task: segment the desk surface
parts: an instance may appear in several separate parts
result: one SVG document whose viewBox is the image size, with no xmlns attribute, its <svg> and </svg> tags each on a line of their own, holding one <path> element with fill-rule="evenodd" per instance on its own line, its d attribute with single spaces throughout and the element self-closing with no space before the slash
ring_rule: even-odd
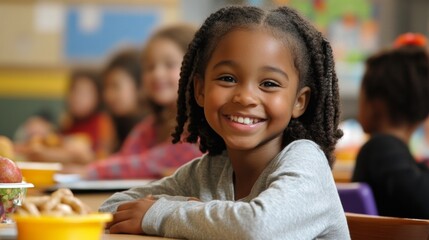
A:
<svg viewBox="0 0 429 240">
<path fill-rule="evenodd" d="M 132 235 L 122 234 L 103 234 L 102 238 L 100 239 L 105 240 L 135 240 L 145 240 L 168 239 L 166 238 L 151 236 Z"/>
<path fill-rule="evenodd" d="M 79 193 L 74 195 L 87 205 L 94 211 L 98 211 L 98 209 L 103 202 L 112 195 L 114 194 L 112 193 Z"/>
<path fill-rule="evenodd" d="M 151 236 L 133 235 L 123 234 L 102 234 L 101 240 L 151 240 L 168 239 L 166 238 Z M 16 231 L 15 226 L 14 224 L 0 224 L 0 239 L 5 240 L 15 240 L 17 239 L 17 235 Z"/>
</svg>

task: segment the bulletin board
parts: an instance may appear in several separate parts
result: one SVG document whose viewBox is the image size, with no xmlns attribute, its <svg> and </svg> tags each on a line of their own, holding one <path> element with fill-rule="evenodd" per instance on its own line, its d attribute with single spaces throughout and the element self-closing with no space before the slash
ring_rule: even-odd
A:
<svg viewBox="0 0 429 240">
<path fill-rule="evenodd" d="M 105 6 L 97 7 L 89 6 L 83 7 L 75 6 L 67 9 L 66 20 L 64 53 L 65 57 L 68 61 L 90 60 L 97 60 L 102 59 L 107 56 L 111 52 L 123 47 L 134 46 L 140 47 L 161 21 L 161 13 L 160 9 L 154 8 L 150 9 L 143 7 L 119 7 Z"/>
<path fill-rule="evenodd" d="M 319 30 L 328 38 L 333 48 L 336 65 L 336 69 L 339 80 L 341 94 L 350 97 L 356 97 L 360 84 L 364 70 L 364 62 L 368 55 L 377 50 L 379 46 L 379 35 L 380 7 L 378 1 L 370 0 L 289 0 L 283 0 L 289 5 L 296 9 L 314 23 Z"/>
<path fill-rule="evenodd" d="M 62 46 L 61 37 L 62 32 L 61 29 L 53 29 L 54 31 L 42 28 L 44 25 L 36 20 L 39 13 L 33 2 L 26 2 L 22 3 L 17 1 L 16 2 L 2 1 L 0 4 L 0 17 L 1 15 L 0 27 L 1 31 L 0 36 L 0 66 L 13 66 L 50 65 L 57 64 L 61 59 L 61 50 Z"/>
<path fill-rule="evenodd" d="M 62 1 L 46 0 L 42 1 L 32 0 L 19 1 L 3 0 L 0 3 L 0 29 L 2 29 L 0 36 L 0 68 L 12 66 L 17 67 L 57 67 L 76 62 L 87 61 L 98 63 L 108 56 L 110 52 L 129 45 L 136 45 L 141 46 L 150 33 L 158 26 L 179 20 L 179 0 L 173 0 L 84 0 L 66 0 Z"/>
</svg>

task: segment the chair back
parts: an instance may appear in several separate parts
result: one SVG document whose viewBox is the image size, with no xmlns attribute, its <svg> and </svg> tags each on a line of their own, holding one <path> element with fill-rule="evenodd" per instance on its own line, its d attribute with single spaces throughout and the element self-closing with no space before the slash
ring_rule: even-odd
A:
<svg viewBox="0 0 429 240">
<path fill-rule="evenodd" d="M 429 220 L 414 219 L 402 218 L 388 217 L 374 216 L 362 214 L 346 213 L 346 216 L 351 237 L 352 240 L 383 240 L 387 239 L 392 240 L 424 240 L 429 239 Z"/>
<path fill-rule="evenodd" d="M 346 213 L 347 212 L 364 214 L 373 215 L 378 215 L 378 213 L 374 197 L 371 189 L 369 185 L 365 183 L 338 183 L 336 184 L 341 202 Z"/>
</svg>

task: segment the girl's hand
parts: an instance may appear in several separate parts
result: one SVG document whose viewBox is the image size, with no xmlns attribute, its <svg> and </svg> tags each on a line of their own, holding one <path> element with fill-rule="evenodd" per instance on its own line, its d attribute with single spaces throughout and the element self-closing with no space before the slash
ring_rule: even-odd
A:
<svg viewBox="0 0 429 240">
<path fill-rule="evenodd" d="M 107 230 L 108 228 L 111 234 L 119 233 L 140 234 L 144 234 L 141 224 L 144 217 L 149 208 L 154 204 L 156 200 L 154 200 L 152 196 L 148 196 L 148 197 L 134 201 L 125 203 L 119 206 L 116 213 L 113 214 L 113 220 L 105 226 Z"/>
</svg>

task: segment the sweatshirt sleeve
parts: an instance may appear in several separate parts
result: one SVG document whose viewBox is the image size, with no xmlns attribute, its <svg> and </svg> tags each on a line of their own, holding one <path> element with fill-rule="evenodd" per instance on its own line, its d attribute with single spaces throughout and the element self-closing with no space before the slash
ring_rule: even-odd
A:
<svg viewBox="0 0 429 240">
<path fill-rule="evenodd" d="M 248 202 L 240 201 L 224 201 L 216 200 L 205 202 L 197 202 L 193 201 L 185 202 L 162 198 L 157 201 L 147 212 L 142 222 L 143 231 L 148 234 L 177 238 L 197 239 L 312 239 L 322 236 L 333 239 L 349 239 L 348 231 L 344 214 L 327 161 L 323 153 L 314 145 L 305 144 L 296 146 L 287 157 L 287 163 L 276 167 L 277 169 L 270 174 L 269 185 L 259 195 Z M 333 229 L 338 232 L 327 231 L 327 229 Z M 329 226 L 333 224 L 339 226 Z"/>
<path fill-rule="evenodd" d="M 175 200 L 186 200 L 190 197 L 193 197 L 190 189 L 190 185 L 185 183 L 193 181 L 194 175 L 193 173 L 197 167 L 200 159 L 195 159 L 177 170 L 176 173 L 171 176 L 155 181 L 147 185 L 140 187 L 132 188 L 126 191 L 118 192 L 114 194 L 103 203 L 99 209 L 100 212 L 116 212 L 118 206 L 123 203 L 136 200 L 152 194 L 156 198 L 161 198 Z"/>
</svg>

